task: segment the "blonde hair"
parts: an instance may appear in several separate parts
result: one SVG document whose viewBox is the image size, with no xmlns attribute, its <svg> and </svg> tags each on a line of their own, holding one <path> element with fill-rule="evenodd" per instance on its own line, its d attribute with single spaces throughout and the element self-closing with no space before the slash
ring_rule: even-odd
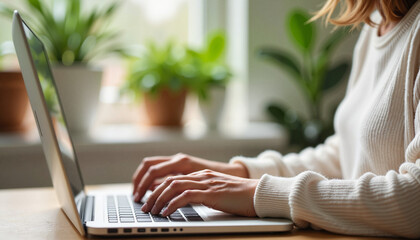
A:
<svg viewBox="0 0 420 240">
<path fill-rule="evenodd" d="M 407 13 L 411 7 L 418 0 L 344 0 L 328 0 L 325 4 L 314 16 L 311 21 L 324 17 L 326 22 L 339 26 L 353 25 L 354 28 L 364 22 L 372 26 L 376 24 L 370 18 L 371 13 L 376 9 L 378 9 L 383 19 L 382 24 L 386 25 L 391 22 L 396 22 L 402 19 Z M 332 16 L 338 6 L 340 4 L 340 13 L 335 19 Z"/>
</svg>

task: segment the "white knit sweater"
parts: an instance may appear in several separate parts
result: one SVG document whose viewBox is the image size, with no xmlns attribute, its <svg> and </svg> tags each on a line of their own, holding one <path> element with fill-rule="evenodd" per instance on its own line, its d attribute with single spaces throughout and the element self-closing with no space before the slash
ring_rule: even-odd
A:
<svg viewBox="0 0 420 240">
<path fill-rule="evenodd" d="M 254 197 L 254 205 L 257 215 L 261 217 L 283 217 L 291 219 L 299 227 L 304 228 L 309 226 L 338 233 L 357 235 L 420 237 L 420 71 L 420 1 L 418 1 L 396 27 L 382 37 L 378 37 L 376 28 L 365 26 L 362 31 L 354 53 L 353 65 L 347 93 L 337 112 L 335 119 L 336 134 L 327 139 L 325 144 L 304 150 L 298 154 L 290 154 L 283 156 L 275 151 L 266 151 L 256 158 L 234 157 L 231 162 L 241 162 L 246 165 L 251 178 L 261 178 Z M 376 21 L 380 20 L 380 15 L 376 14 Z"/>
</svg>

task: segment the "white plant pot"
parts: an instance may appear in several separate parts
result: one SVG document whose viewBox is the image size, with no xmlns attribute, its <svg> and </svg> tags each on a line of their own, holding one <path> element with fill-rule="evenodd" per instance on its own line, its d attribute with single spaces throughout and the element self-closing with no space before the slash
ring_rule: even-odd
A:
<svg viewBox="0 0 420 240">
<path fill-rule="evenodd" d="M 66 118 L 69 130 L 72 132 L 87 132 L 95 119 L 99 101 L 99 97 L 102 79 L 102 70 L 93 69 L 85 65 L 77 65 L 73 66 L 57 66 L 53 67 L 53 73 L 56 83 L 58 89 L 58 93 L 62 102 L 64 114 Z"/>
<path fill-rule="evenodd" d="M 225 101 L 226 89 L 224 88 L 218 87 L 214 87 L 209 90 L 209 94 L 208 99 L 204 101 L 202 100 L 199 101 L 200 108 L 205 122 L 209 129 L 217 129 L 223 112 L 223 109 Z"/>
</svg>

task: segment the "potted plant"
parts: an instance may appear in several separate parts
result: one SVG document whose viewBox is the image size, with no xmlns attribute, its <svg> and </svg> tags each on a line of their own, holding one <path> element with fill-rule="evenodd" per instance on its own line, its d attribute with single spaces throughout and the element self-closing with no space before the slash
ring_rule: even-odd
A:
<svg viewBox="0 0 420 240">
<path fill-rule="evenodd" d="M 8 132 L 25 131 L 25 126 L 24 121 L 27 111 L 29 103 L 21 72 L 16 70 L 7 70 L 3 69 L 3 61 L 6 55 L 14 54 L 13 44 L 10 42 L 6 42 L 0 45 L 0 132 Z"/>
<path fill-rule="evenodd" d="M 225 100 L 226 85 L 227 85 L 232 75 L 230 70 L 225 61 L 225 48 L 226 44 L 225 35 L 220 32 L 215 32 L 208 35 L 205 45 L 200 49 L 189 49 L 184 65 L 184 69 L 187 71 L 190 78 L 195 79 L 193 87 L 195 92 L 198 96 L 201 110 L 205 121 L 210 128 L 216 128 L 219 121 Z"/>
<path fill-rule="evenodd" d="M 142 97 L 144 101 L 145 109 L 147 113 L 150 125 L 169 126 L 178 127 L 182 125 L 182 118 L 184 110 L 187 93 L 190 89 L 191 83 L 188 72 L 183 69 L 186 53 L 186 48 L 169 42 L 161 46 L 151 43 L 137 53 L 130 52 L 129 57 L 129 63 L 127 80 L 122 88 L 122 92 L 126 94 L 130 93 L 138 99 Z"/>
<path fill-rule="evenodd" d="M 332 65 L 331 58 L 332 53 L 336 47 L 346 35 L 348 29 L 338 29 L 322 44 L 318 51 L 315 51 L 316 35 L 316 28 L 314 22 L 309 22 L 310 18 L 309 14 L 301 10 L 293 10 L 289 15 L 287 22 L 287 28 L 290 41 L 293 42 L 300 56 L 297 58 L 287 51 L 273 48 L 264 48 L 259 51 L 259 56 L 270 61 L 284 70 L 289 74 L 291 80 L 295 82 L 305 97 L 309 110 L 309 118 L 305 118 L 297 114 L 296 110 L 284 106 L 278 103 L 272 103 L 268 105 L 267 110 L 271 117 L 278 123 L 285 127 L 289 133 L 290 137 L 290 144 L 302 148 L 309 146 L 314 146 L 322 142 L 330 135 L 334 132 L 333 125 L 333 116 L 338 103 L 334 104 L 328 108 L 329 114 L 324 114 L 321 107 L 325 94 L 339 84 L 345 77 L 350 65 L 347 61 L 342 62 Z M 322 117 L 328 115 L 327 119 Z"/>
<path fill-rule="evenodd" d="M 69 127 L 71 131 L 86 131 L 94 119 L 99 99 L 99 93 L 101 85 L 102 71 L 97 69 L 92 68 L 89 64 L 92 59 L 114 51 L 118 51 L 118 47 L 113 44 L 118 33 L 112 31 L 107 28 L 107 22 L 117 10 L 118 5 L 114 3 L 108 6 L 97 8 L 87 11 L 83 11 L 82 7 L 81 0 L 75 0 L 53 1 L 51 7 L 46 3 L 39 0 L 22 0 L 28 9 L 31 9 L 31 13 L 21 12 L 27 22 L 44 43 L 53 66 L 53 72 L 68 122 Z M 0 3 L 0 13 L 7 16 L 11 17 L 14 8 Z M 62 14 L 57 14 L 59 10 Z"/>
</svg>

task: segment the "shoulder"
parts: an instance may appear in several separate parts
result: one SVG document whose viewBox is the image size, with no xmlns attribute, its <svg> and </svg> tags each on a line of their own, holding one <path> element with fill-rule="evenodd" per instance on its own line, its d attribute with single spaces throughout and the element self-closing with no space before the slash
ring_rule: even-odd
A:
<svg viewBox="0 0 420 240">
<path fill-rule="evenodd" d="M 405 25 L 404 27 L 408 29 L 410 34 L 409 40 L 410 38 L 411 42 L 416 41 L 417 45 L 420 45 L 420 34 L 420 1 L 417 1 L 415 5 L 414 5 L 403 19 L 403 24 Z"/>
<path fill-rule="evenodd" d="M 418 75 L 420 64 L 420 1 L 417 1 L 407 14 L 401 21 L 401 25 L 400 29 L 405 32 L 406 36 L 406 41 L 399 43 L 405 45 L 404 57 L 406 58 L 407 66 L 411 71 L 414 75 Z M 417 77 L 415 76 L 414 79 Z"/>
<path fill-rule="evenodd" d="M 417 108 L 417 112 L 418 111 L 420 99 L 420 36 L 420 1 L 418 1 L 410 10 L 407 16 L 409 24 L 407 26 L 409 29 L 409 34 L 407 43 L 406 54 L 406 58 L 407 66 L 406 68 L 407 72 L 406 81 L 408 81 L 406 84 L 406 90 L 411 91 L 408 96 L 412 97 L 413 111 Z"/>
<path fill-rule="evenodd" d="M 411 17 L 414 19 L 410 22 L 410 30 L 407 47 L 408 47 L 407 51 L 410 64 L 413 68 L 412 70 L 417 74 L 418 74 L 420 66 L 420 1 L 419 1 L 412 7 L 417 7 L 414 9 L 412 9 L 414 14 L 413 13 Z"/>
</svg>

